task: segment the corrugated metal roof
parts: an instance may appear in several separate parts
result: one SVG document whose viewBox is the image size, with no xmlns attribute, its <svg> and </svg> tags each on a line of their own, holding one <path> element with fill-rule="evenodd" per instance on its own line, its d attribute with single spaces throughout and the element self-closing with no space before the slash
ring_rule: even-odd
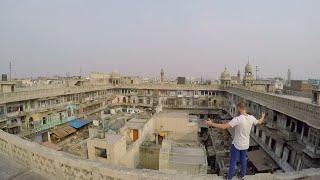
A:
<svg viewBox="0 0 320 180">
<path fill-rule="evenodd" d="M 76 119 L 70 121 L 69 120 L 68 125 L 74 128 L 78 129 L 84 126 L 85 125 L 89 124 L 89 123 L 93 121 L 91 120 L 77 119 Z"/>
<path fill-rule="evenodd" d="M 69 126 L 63 126 L 52 130 L 51 132 L 55 135 L 56 135 L 56 137 L 60 139 L 65 137 L 77 131 L 76 130 L 76 129 L 73 128 Z"/>
</svg>

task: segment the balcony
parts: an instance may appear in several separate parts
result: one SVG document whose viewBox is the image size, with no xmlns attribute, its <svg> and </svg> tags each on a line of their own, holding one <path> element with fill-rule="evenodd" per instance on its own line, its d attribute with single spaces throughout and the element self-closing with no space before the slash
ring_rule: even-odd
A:
<svg viewBox="0 0 320 180">
<path fill-rule="evenodd" d="M 287 131 L 286 130 L 282 130 L 284 131 L 281 131 L 282 136 L 283 134 L 284 139 L 288 141 L 292 141 L 297 140 L 296 133 Z"/>
<path fill-rule="evenodd" d="M 10 128 L 19 127 L 21 126 L 21 123 L 17 122 L 18 123 L 11 123 L 6 125 L 6 127 L 10 129 Z"/>
<path fill-rule="evenodd" d="M 305 150 L 304 148 L 304 152 L 310 156 L 310 157 L 315 158 L 320 158 L 320 148 L 319 146 L 317 147 L 311 144 L 307 144 Z"/>
<path fill-rule="evenodd" d="M 286 161 L 282 160 L 282 158 L 277 156 L 275 152 L 267 145 L 257 136 L 253 133 L 250 134 L 252 135 L 250 135 L 253 140 L 258 144 L 259 144 L 262 149 L 276 162 L 277 162 L 277 163 L 283 170 L 287 172 L 294 171 L 294 170 Z"/>
<path fill-rule="evenodd" d="M 1 116 L 0 114 L 0 122 L 2 122 L 7 120 L 6 115 L 2 114 Z"/>
<path fill-rule="evenodd" d="M 53 119 L 49 122 L 46 124 L 40 124 L 43 122 L 39 121 L 34 122 L 33 126 L 34 126 L 33 128 L 25 127 L 24 126 L 21 132 L 20 136 L 24 137 L 35 133 L 47 130 L 54 127 L 68 122 L 76 118 L 77 117 L 72 116 L 61 120 L 57 119 Z"/>
<path fill-rule="evenodd" d="M 0 129 L 7 127 L 7 125 L 4 121 L 4 123 L 0 123 Z"/>
<path fill-rule="evenodd" d="M 6 116 L 9 118 L 17 117 L 22 116 L 23 116 L 27 113 L 23 111 L 17 111 L 8 113 L 7 114 Z"/>
</svg>

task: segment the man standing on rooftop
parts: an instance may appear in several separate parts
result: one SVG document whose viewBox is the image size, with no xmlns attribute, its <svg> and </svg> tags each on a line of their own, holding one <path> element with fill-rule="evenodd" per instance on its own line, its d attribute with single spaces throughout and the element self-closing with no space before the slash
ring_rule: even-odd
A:
<svg viewBox="0 0 320 180">
<path fill-rule="evenodd" d="M 265 115 L 264 111 L 261 116 L 261 117 L 258 121 L 254 116 L 247 114 L 246 108 L 244 103 L 240 103 L 238 104 L 237 105 L 237 109 L 240 115 L 234 118 L 229 122 L 224 124 L 220 124 L 214 123 L 209 119 L 203 123 L 205 124 L 209 127 L 217 128 L 221 129 L 234 128 L 235 132 L 234 136 L 230 150 L 230 162 L 229 169 L 227 177 L 228 180 L 231 180 L 234 175 L 235 168 L 237 161 L 240 155 L 240 163 L 241 167 L 240 174 L 240 178 L 243 179 L 246 174 L 247 168 L 247 151 L 249 147 L 250 134 L 252 126 L 253 125 L 262 124 L 264 121 Z"/>
</svg>

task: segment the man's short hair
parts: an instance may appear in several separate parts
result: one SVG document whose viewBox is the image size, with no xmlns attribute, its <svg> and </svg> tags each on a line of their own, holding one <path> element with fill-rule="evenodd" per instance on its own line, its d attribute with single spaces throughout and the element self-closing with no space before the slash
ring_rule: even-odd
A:
<svg viewBox="0 0 320 180">
<path fill-rule="evenodd" d="M 243 109 L 246 109 L 245 103 L 241 102 L 237 104 L 237 108 L 245 110 Z"/>
</svg>

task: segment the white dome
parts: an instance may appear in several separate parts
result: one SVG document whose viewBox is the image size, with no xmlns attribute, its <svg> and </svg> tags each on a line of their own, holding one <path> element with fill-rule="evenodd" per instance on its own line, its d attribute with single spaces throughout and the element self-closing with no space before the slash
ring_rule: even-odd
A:
<svg viewBox="0 0 320 180">
<path fill-rule="evenodd" d="M 231 80 L 231 76 L 228 70 L 227 69 L 226 67 L 225 69 L 221 74 L 220 79 L 223 80 Z"/>
<path fill-rule="evenodd" d="M 118 70 L 114 70 L 113 72 L 112 70 L 111 77 L 120 77 L 120 74 Z"/>
<path fill-rule="evenodd" d="M 252 67 L 250 63 L 248 62 L 246 66 L 245 67 L 245 73 L 252 73 Z"/>
</svg>

